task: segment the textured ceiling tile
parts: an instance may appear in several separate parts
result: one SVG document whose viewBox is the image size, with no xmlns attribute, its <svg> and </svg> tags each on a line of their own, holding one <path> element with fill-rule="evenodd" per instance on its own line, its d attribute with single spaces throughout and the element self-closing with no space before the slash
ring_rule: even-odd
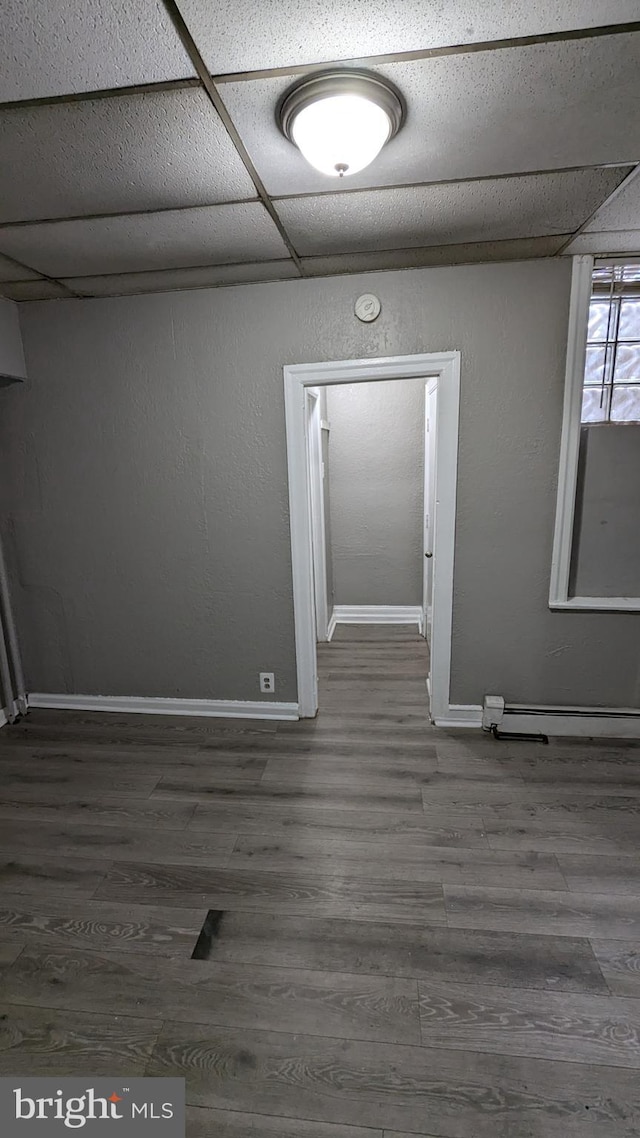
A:
<svg viewBox="0 0 640 1138">
<path fill-rule="evenodd" d="M 70 291 L 58 282 L 41 279 L 35 280 L 26 280 L 0 284 L 0 294 L 15 301 L 23 301 L 70 298 Z"/>
<path fill-rule="evenodd" d="M 38 274 L 29 269 L 15 263 L 15 262 L 0 255 L 0 281 L 6 281 L 40 279 Z"/>
<path fill-rule="evenodd" d="M 640 33 L 636 34 L 450 56 L 371 68 L 397 85 L 407 101 L 407 122 L 370 167 L 347 180 L 353 188 L 445 180 L 610 163 L 635 163 L 640 157 L 640 117 L 637 112 L 640 65 Z M 275 121 L 275 108 L 292 81 L 283 77 L 221 84 L 220 93 L 269 192 L 276 195 L 334 190 L 335 180 L 315 172 L 290 142 L 283 137 Z"/>
<path fill-rule="evenodd" d="M 546 237 L 487 242 L 480 242 L 406 249 L 380 251 L 343 255 L 322 256 L 301 259 L 304 275 L 318 276 L 355 273 L 370 271 L 493 261 L 518 260 L 554 256 L 568 238 L 569 234 Z"/>
<path fill-rule="evenodd" d="M 67 279 L 65 283 L 75 292 L 88 296 L 103 296 L 125 295 L 199 288 L 293 278 L 300 276 L 293 261 L 289 259 L 251 264 L 202 267 L 110 275 L 95 277 L 79 277 Z"/>
<path fill-rule="evenodd" d="M 426 187 L 397 188 L 284 200 L 277 202 L 277 208 L 295 248 L 302 255 L 315 255 L 540 236 L 573 232 L 621 181 L 624 171 L 607 169 L 510 178 Z"/>
<path fill-rule="evenodd" d="M 586 228 L 587 232 L 592 231 L 600 232 L 611 230 L 617 230 L 640 229 L 640 169 L 611 201 L 599 209 Z"/>
<path fill-rule="evenodd" d="M 628 230 L 601 232 L 585 232 L 576 237 L 564 251 L 568 255 L 592 254 L 596 255 L 623 254 L 627 253 L 640 254 L 640 227 Z"/>
<path fill-rule="evenodd" d="M 67 277 L 285 258 L 289 255 L 276 227 L 260 202 L 121 217 L 58 222 L 0 229 L 0 251 L 25 261 L 38 270 L 54 277 Z"/>
<path fill-rule="evenodd" d="M 2 0 L 2 33 L 0 37 L 0 102 L 35 98 L 191 77 L 194 70 L 160 0 Z"/>
<path fill-rule="evenodd" d="M 638 20 L 638 0 L 499 0 L 384 0 L 373 5 L 367 0 L 284 0 L 216 0 L 177 0 L 181 10 L 211 71 L 221 73 L 351 58 L 546 33 Z"/>
<path fill-rule="evenodd" d="M 0 221 L 4 222 L 97 213 L 211 204 L 224 200 L 255 197 L 255 189 L 223 125 L 203 91 L 196 89 L 181 89 L 167 92 L 120 96 L 73 103 L 10 109 L 0 113 Z"/>
</svg>

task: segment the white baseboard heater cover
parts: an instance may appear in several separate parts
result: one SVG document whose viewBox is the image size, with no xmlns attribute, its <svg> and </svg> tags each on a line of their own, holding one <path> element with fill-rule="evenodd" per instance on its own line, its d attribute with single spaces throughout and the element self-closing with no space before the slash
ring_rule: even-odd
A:
<svg viewBox="0 0 640 1138">
<path fill-rule="evenodd" d="M 508 705 L 501 695 L 485 695 L 483 702 L 482 727 L 486 730 L 496 729 L 512 734 L 541 734 L 555 736 L 591 737 L 640 739 L 640 709 L 630 708 L 571 707 Z"/>
</svg>

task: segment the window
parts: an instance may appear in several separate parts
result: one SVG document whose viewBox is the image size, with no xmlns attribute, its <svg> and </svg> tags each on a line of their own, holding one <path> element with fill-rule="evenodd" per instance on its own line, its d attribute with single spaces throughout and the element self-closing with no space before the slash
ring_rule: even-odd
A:
<svg viewBox="0 0 640 1138">
<path fill-rule="evenodd" d="M 594 611 L 640 611 L 640 544 L 637 540 L 640 505 L 640 481 L 637 472 L 640 455 L 640 257 L 610 258 L 580 255 L 572 258 L 572 276 L 556 513 L 549 596 L 551 609 Z M 597 557 L 592 557 L 595 541 Z"/>
<path fill-rule="evenodd" d="M 640 422 L 640 261 L 628 262 L 596 263 L 592 275 L 581 419 L 582 423 L 619 422 Z"/>
</svg>

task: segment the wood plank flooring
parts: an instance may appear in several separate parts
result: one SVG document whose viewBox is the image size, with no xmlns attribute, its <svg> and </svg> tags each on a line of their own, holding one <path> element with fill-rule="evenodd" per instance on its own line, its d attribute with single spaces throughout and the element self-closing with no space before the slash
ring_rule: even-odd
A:
<svg viewBox="0 0 640 1138">
<path fill-rule="evenodd" d="M 320 646 L 321 710 L 317 720 L 283 724 L 37 711 L 0 733 L 0 1074 L 169 1074 L 186 1078 L 188 1138 L 625 1138 L 640 1133 L 640 746 L 603 741 L 497 742 L 479 733 L 436 731 L 426 717 L 427 646 L 410 627 L 339 627 L 333 644 Z"/>
</svg>

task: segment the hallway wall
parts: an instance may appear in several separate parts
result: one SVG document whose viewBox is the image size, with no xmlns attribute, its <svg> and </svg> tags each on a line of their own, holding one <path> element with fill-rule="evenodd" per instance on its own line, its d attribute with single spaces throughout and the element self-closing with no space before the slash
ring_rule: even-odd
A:
<svg viewBox="0 0 640 1138">
<path fill-rule="evenodd" d="M 329 386 L 327 403 L 330 426 L 330 499 L 334 600 L 338 605 L 421 605 L 423 589 L 422 559 L 423 555 L 422 518 L 424 445 L 424 380 Z"/>
</svg>

